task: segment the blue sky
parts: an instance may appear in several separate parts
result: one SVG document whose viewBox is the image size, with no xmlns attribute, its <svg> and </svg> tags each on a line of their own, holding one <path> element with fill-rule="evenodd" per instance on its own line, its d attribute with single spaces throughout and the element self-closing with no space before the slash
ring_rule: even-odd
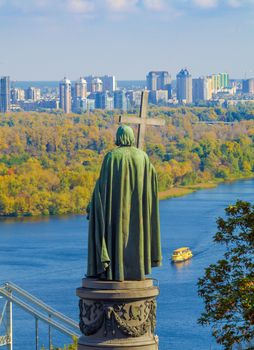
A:
<svg viewBox="0 0 254 350">
<path fill-rule="evenodd" d="M 168 70 L 173 78 L 182 67 L 187 67 L 194 77 L 226 70 L 233 77 L 254 76 L 254 0 L 0 0 L 0 75 L 10 75 L 13 80 L 59 80 L 65 75 L 72 79 L 89 74 L 114 74 L 119 79 L 144 79 L 149 70 Z"/>
</svg>

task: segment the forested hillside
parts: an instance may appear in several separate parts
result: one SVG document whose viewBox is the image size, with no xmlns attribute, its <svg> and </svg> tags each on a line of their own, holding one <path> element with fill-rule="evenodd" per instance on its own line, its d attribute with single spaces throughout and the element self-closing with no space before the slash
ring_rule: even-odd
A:
<svg viewBox="0 0 254 350">
<path fill-rule="evenodd" d="M 114 147 L 114 136 L 118 125 L 116 116 L 100 111 L 87 115 L 69 115 L 38 113 L 12 113 L 0 116 L 0 215 L 40 215 L 78 213 L 84 213 L 100 168 L 101 162 L 105 153 Z M 147 127 L 146 150 L 157 170 L 160 190 L 163 191 L 175 186 L 183 186 L 225 179 L 253 176 L 254 168 L 254 109 L 238 110 L 228 110 L 208 108 L 161 108 L 151 109 L 149 114 L 156 117 L 162 117 L 166 119 L 166 127 Z M 193 124 L 199 120 L 225 120 L 229 121 L 240 120 L 236 124 L 220 125 Z"/>
</svg>

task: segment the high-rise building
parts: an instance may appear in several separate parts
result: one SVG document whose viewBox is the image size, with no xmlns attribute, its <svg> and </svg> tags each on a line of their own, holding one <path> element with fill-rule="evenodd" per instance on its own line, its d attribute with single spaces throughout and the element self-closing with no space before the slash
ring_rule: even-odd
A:
<svg viewBox="0 0 254 350">
<path fill-rule="evenodd" d="M 229 87 L 229 74 L 227 73 L 220 73 L 218 74 L 214 74 L 211 76 L 212 80 L 212 89 L 213 93 L 216 93 L 220 90 Z"/>
<path fill-rule="evenodd" d="M 86 98 L 77 98 L 75 108 L 76 108 L 75 111 L 77 113 L 83 113 L 87 111 L 90 111 L 95 109 L 95 101 L 94 99 Z"/>
<path fill-rule="evenodd" d="M 229 86 L 229 74 L 227 73 L 219 73 L 220 79 L 220 87 L 223 88 L 228 88 Z"/>
<path fill-rule="evenodd" d="M 140 90 L 131 90 L 126 93 L 127 98 L 131 106 L 136 107 L 140 106 L 141 102 L 141 97 L 142 91 Z"/>
<path fill-rule="evenodd" d="M 216 93 L 220 88 L 220 78 L 218 74 L 214 74 L 211 76 L 212 82 L 212 89 L 213 93 Z"/>
<path fill-rule="evenodd" d="M 165 86 L 165 90 L 167 90 L 168 94 L 168 98 L 171 99 L 172 97 L 172 84 L 170 83 L 171 84 L 166 84 Z"/>
<path fill-rule="evenodd" d="M 74 97 L 86 98 L 87 96 L 87 84 L 86 80 L 81 77 L 80 78 L 80 79 L 75 82 L 74 93 Z"/>
<path fill-rule="evenodd" d="M 60 83 L 59 85 L 60 99 L 60 108 L 64 110 L 65 113 L 70 113 L 71 111 L 71 81 L 69 80 L 65 77 Z"/>
<path fill-rule="evenodd" d="M 197 79 L 192 79 L 192 97 L 193 103 L 197 103 L 200 101 L 204 101 L 205 99 L 205 82 L 204 78 L 195 78 Z"/>
<path fill-rule="evenodd" d="M 147 75 L 146 79 L 147 81 L 147 89 L 151 91 L 160 90 L 167 90 L 167 87 L 165 87 L 171 83 L 171 78 L 168 72 L 166 71 L 150 71 Z"/>
<path fill-rule="evenodd" d="M 80 79 L 75 82 L 75 85 L 73 91 L 73 111 L 77 113 L 83 110 L 83 105 L 82 100 L 86 99 L 87 95 L 87 84 L 86 80 L 81 77 Z"/>
<path fill-rule="evenodd" d="M 92 81 L 91 88 L 91 92 L 95 93 L 96 92 L 102 92 L 103 90 L 103 83 L 101 79 L 99 78 L 94 78 Z"/>
<path fill-rule="evenodd" d="M 102 80 L 103 86 L 103 91 L 108 91 L 112 92 L 116 90 L 117 86 L 116 88 L 116 80 L 115 76 L 110 76 L 106 75 L 99 78 Z"/>
<path fill-rule="evenodd" d="M 1 112 L 5 113 L 10 111 L 10 77 L 8 76 L 4 76 L 6 77 L 2 77 L 0 81 L 0 112 Z"/>
<path fill-rule="evenodd" d="M 115 109 L 119 109 L 123 111 L 126 111 L 127 109 L 127 101 L 126 92 L 121 90 L 114 92 L 114 107 Z"/>
<path fill-rule="evenodd" d="M 26 98 L 29 100 L 35 101 L 39 101 L 41 97 L 41 90 L 38 88 L 33 87 L 29 87 L 26 91 Z"/>
<path fill-rule="evenodd" d="M 86 101 L 86 110 L 89 111 L 93 111 L 95 108 L 95 99 L 90 98 L 88 97 Z"/>
<path fill-rule="evenodd" d="M 113 110 L 114 108 L 114 101 L 113 97 L 110 96 L 108 92 L 98 92 L 96 93 L 95 94 L 95 107 L 96 109 L 100 109 Z"/>
<path fill-rule="evenodd" d="M 112 111 L 114 108 L 114 98 L 112 96 L 108 96 L 106 102 L 106 108 L 104 109 Z"/>
<path fill-rule="evenodd" d="M 242 91 L 243 93 L 254 94 L 254 78 L 250 78 L 252 79 L 247 79 L 243 80 L 242 85 Z"/>
<path fill-rule="evenodd" d="M 105 75 L 100 77 L 91 75 L 90 76 L 86 76 L 84 79 L 86 80 L 87 84 L 87 91 L 90 92 L 97 92 L 93 90 L 93 81 L 97 79 L 99 79 L 102 83 L 101 91 L 108 91 L 112 92 L 116 90 L 117 89 L 117 85 L 115 76 L 113 76 Z"/>
<path fill-rule="evenodd" d="M 209 76 L 208 75 L 205 79 L 205 91 L 204 98 L 205 96 L 205 101 L 208 100 L 208 101 L 212 99 L 212 78 Z"/>
<path fill-rule="evenodd" d="M 84 106 L 86 106 L 86 98 L 76 97 L 73 98 L 72 111 L 75 113 L 82 113 L 84 110 Z"/>
<path fill-rule="evenodd" d="M 87 84 L 87 90 L 88 92 L 92 92 L 92 82 L 96 77 L 92 75 L 88 76 L 85 76 L 84 79 L 86 80 Z"/>
<path fill-rule="evenodd" d="M 204 101 L 211 100 L 212 96 L 212 78 L 210 77 L 199 77 L 201 78 L 193 79 L 192 80 L 192 95 L 193 103 L 197 103 L 201 101 Z"/>
<path fill-rule="evenodd" d="M 192 103 L 192 78 L 188 70 L 185 68 L 186 69 L 182 69 L 177 75 L 177 98 L 180 104 L 181 103 Z"/>
<path fill-rule="evenodd" d="M 168 72 L 166 71 L 160 71 L 162 72 L 158 72 L 157 85 L 157 90 L 166 90 L 167 84 L 168 86 L 171 82 L 171 78 Z"/>
<path fill-rule="evenodd" d="M 157 89 L 157 76 L 156 72 L 149 72 L 146 78 L 147 82 L 147 89 L 151 91 L 156 91 Z"/>
<path fill-rule="evenodd" d="M 161 105 L 166 105 L 168 101 L 168 91 L 166 90 L 157 90 L 155 91 L 150 91 L 149 94 L 149 102 L 156 105 L 158 104 Z"/>
<path fill-rule="evenodd" d="M 26 100 L 25 99 L 25 91 L 23 89 L 19 88 L 15 88 L 11 89 L 11 100 L 13 104 L 15 104 L 19 102 L 20 101 Z"/>
</svg>

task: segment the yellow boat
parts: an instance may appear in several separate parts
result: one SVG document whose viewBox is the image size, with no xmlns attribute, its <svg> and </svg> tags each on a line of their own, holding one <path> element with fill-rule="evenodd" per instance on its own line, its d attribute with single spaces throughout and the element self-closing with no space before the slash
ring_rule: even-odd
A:
<svg viewBox="0 0 254 350">
<path fill-rule="evenodd" d="M 191 249 L 187 247 L 183 247 L 175 250 L 174 251 L 171 258 L 173 262 L 182 262 L 187 260 L 191 258 L 192 258 L 193 255 Z"/>
</svg>

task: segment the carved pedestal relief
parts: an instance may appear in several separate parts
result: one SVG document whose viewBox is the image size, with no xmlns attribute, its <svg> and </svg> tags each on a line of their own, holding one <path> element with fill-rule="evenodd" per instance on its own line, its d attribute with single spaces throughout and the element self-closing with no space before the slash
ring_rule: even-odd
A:
<svg viewBox="0 0 254 350">
<path fill-rule="evenodd" d="M 104 337 L 115 335 L 117 328 L 125 337 L 139 337 L 144 335 L 149 332 L 153 334 L 156 323 L 156 303 L 155 298 L 151 299 L 127 303 L 112 303 L 100 301 L 95 301 L 80 299 L 79 303 L 80 311 L 80 331 L 86 336 L 94 335 L 101 329 L 103 328 Z"/>
<path fill-rule="evenodd" d="M 78 350 L 158 350 L 158 343 L 157 338 L 154 333 L 156 322 L 156 298 L 159 293 L 159 288 L 153 285 L 153 280 L 149 279 L 141 281 L 126 281 L 122 282 L 112 281 L 101 281 L 97 279 L 82 279 L 82 287 L 77 289 L 77 294 L 80 299 L 79 303 L 80 315 L 80 329 L 83 335 L 79 338 L 78 345 Z"/>
</svg>

